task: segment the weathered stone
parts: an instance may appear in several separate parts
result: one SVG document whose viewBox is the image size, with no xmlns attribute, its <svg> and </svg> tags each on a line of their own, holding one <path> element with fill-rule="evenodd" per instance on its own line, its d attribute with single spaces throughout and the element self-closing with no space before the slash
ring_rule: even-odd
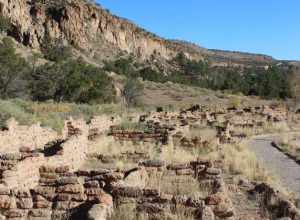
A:
<svg viewBox="0 0 300 220">
<path fill-rule="evenodd" d="M 55 173 L 55 167 L 46 166 L 42 166 L 39 168 L 39 172 L 42 173 Z"/>
<path fill-rule="evenodd" d="M 60 166 L 62 167 L 57 167 L 55 170 L 55 172 L 60 174 L 64 173 L 69 172 L 70 168 L 69 166 Z"/>
<path fill-rule="evenodd" d="M 213 210 L 214 214 L 220 218 L 228 218 L 234 216 L 234 212 L 232 206 L 230 204 L 226 203 L 220 203 L 222 204 L 218 204 Z"/>
<path fill-rule="evenodd" d="M 90 171 L 84 170 L 79 170 L 75 173 L 79 176 L 84 176 L 89 177 L 91 175 Z"/>
<path fill-rule="evenodd" d="M 59 193 L 61 194 L 58 194 L 56 198 L 58 202 L 59 201 L 73 201 L 82 202 L 86 200 L 87 198 L 87 196 L 86 195 L 81 193 L 77 194 L 65 194 Z"/>
<path fill-rule="evenodd" d="M 83 190 L 83 186 L 78 184 L 76 185 L 72 185 L 68 184 L 70 185 L 59 186 L 56 191 L 58 193 L 70 193 L 72 194 L 81 193 L 85 190 Z"/>
<path fill-rule="evenodd" d="M 43 209 L 33 209 L 29 211 L 28 215 L 34 217 L 44 217 L 44 218 L 52 216 L 51 215 L 51 210 Z"/>
<path fill-rule="evenodd" d="M 222 172 L 220 169 L 216 168 L 207 168 L 206 173 L 209 175 L 220 175 Z"/>
<path fill-rule="evenodd" d="M 78 184 L 79 182 L 78 183 L 78 178 L 76 177 L 64 177 L 57 180 L 57 182 L 58 185 L 63 185 L 74 184 Z"/>
<path fill-rule="evenodd" d="M 0 195 L 10 195 L 11 194 L 11 190 L 8 188 L 4 187 L 0 187 Z"/>
<path fill-rule="evenodd" d="M 104 191 L 100 188 L 88 188 L 84 190 L 85 192 L 85 194 L 90 195 L 101 195 L 103 192 Z"/>
<path fill-rule="evenodd" d="M 24 217 L 26 213 L 25 214 L 24 210 L 16 209 L 12 209 L 5 211 L 4 214 L 6 217 L 10 219 L 15 218 L 19 218 Z"/>
<path fill-rule="evenodd" d="M 40 178 L 39 183 L 44 186 L 55 186 L 56 184 L 57 179 L 56 181 L 56 179 Z"/>
<path fill-rule="evenodd" d="M 97 181 L 91 181 L 84 183 L 84 187 L 87 188 L 99 188 L 100 186 L 99 182 Z"/>
<path fill-rule="evenodd" d="M 167 166 L 167 169 L 172 170 L 181 170 L 190 169 L 191 167 L 191 165 L 186 163 L 182 164 L 172 164 Z"/>
<path fill-rule="evenodd" d="M 3 209 L 7 209 L 11 208 L 11 200 L 9 196 L 7 195 L 0 195 L 0 208 Z"/>
<path fill-rule="evenodd" d="M 118 196 L 124 197 L 137 198 L 142 196 L 143 194 L 143 190 L 137 187 L 120 187 L 113 189 L 113 195 Z"/>
<path fill-rule="evenodd" d="M 57 174 L 53 173 L 40 173 L 40 177 L 43 179 L 49 179 L 53 180 L 54 179 L 55 180 L 59 178 L 59 176 Z"/>
<path fill-rule="evenodd" d="M 37 195 L 41 195 L 49 200 L 53 200 L 53 199 L 55 196 L 55 190 L 57 190 L 53 187 L 45 186 L 39 186 L 37 187 L 36 187 L 34 191 Z"/>
<path fill-rule="evenodd" d="M 103 178 L 105 182 L 115 182 L 123 179 L 124 178 L 124 174 L 119 172 L 116 172 L 112 173 L 108 173 L 103 175 Z"/>
<path fill-rule="evenodd" d="M 33 207 L 39 209 L 46 209 L 51 208 L 52 205 L 51 202 L 44 200 L 46 201 L 37 201 L 33 203 Z"/>
<path fill-rule="evenodd" d="M 208 195 L 210 196 L 206 197 L 205 202 L 206 205 L 217 205 L 226 200 L 223 198 L 226 196 L 221 193 L 216 193 L 218 194 Z"/>
<path fill-rule="evenodd" d="M 139 164 L 140 166 L 151 167 L 156 167 L 156 168 L 160 167 L 164 167 L 165 166 L 165 162 L 164 161 L 156 160 L 146 160 L 148 161 L 144 161 Z"/>
<path fill-rule="evenodd" d="M 22 152 L 27 153 L 33 152 L 32 151 L 30 147 L 26 147 L 24 146 L 19 148 L 19 152 L 20 152 L 24 153 Z"/>
<path fill-rule="evenodd" d="M 195 172 L 191 169 L 179 169 L 181 170 L 176 170 L 176 175 L 181 176 L 189 175 L 193 175 L 194 173 Z"/>
<path fill-rule="evenodd" d="M 106 174 L 113 172 L 112 171 L 108 169 L 96 169 L 98 170 L 94 170 L 90 172 L 91 177 L 92 176 L 96 176 Z"/>
</svg>

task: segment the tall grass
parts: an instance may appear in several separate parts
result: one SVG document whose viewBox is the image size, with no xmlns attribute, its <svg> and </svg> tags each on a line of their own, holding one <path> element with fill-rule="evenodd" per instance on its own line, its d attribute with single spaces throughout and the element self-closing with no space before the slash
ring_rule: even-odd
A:
<svg viewBox="0 0 300 220">
<path fill-rule="evenodd" d="M 64 125 L 64 121 L 70 117 L 77 118 L 84 118 L 87 122 L 94 116 L 101 115 L 105 114 L 114 116 L 122 114 L 122 109 L 119 105 L 115 104 L 90 105 L 86 104 L 63 103 L 47 102 L 42 103 L 36 102 L 26 101 L 18 99 L 13 99 L 11 100 L 0 100 L 0 126 L 2 127 L 6 125 L 7 120 L 11 118 L 15 118 L 20 124 L 25 125 L 31 125 L 37 123 L 41 123 L 42 126 L 49 127 L 59 132 L 60 132 Z"/>
</svg>

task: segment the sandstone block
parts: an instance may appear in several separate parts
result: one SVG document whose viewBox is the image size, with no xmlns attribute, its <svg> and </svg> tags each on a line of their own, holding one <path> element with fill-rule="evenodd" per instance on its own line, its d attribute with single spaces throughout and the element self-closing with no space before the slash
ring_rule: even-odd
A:
<svg viewBox="0 0 300 220">
<path fill-rule="evenodd" d="M 137 187 L 119 187 L 114 189 L 113 190 L 113 195 L 122 197 L 137 198 L 142 196 L 143 194 L 143 190 Z"/>
<path fill-rule="evenodd" d="M 86 189 L 85 190 L 85 194 L 90 195 L 101 195 L 104 191 L 100 188 L 88 188 Z"/>
<path fill-rule="evenodd" d="M 63 185 L 74 184 L 78 184 L 79 182 L 78 183 L 78 178 L 76 177 L 64 177 L 57 180 L 57 182 L 58 185 Z"/>
<path fill-rule="evenodd" d="M 38 186 L 38 187 L 34 189 L 34 192 L 38 195 L 40 195 L 51 201 L 55 196 L 55 190 L 57 190 L 53 187 L 46 186 L 42 187 L 44 186 Z M 38 198 L 40 197 L 36 196 L 34 196 Z"/>
<path fill-rule="evenodd" d="M 28 215 L 34 217 L 44 217 L 44 218 L 52 216 L 51 215 L 51 210 L 43 209 L 33 209 L 29 211 Z"/>
<path fill-rule="evenodd" d="M 144 161 L 139 164 L 140 166 L 149 167 L 156 167 L 156 168 L 160 167 L 164 167 L 165 166 L 165 162 L 164 161 L 156 160 L 147 160 L 145 161 Z"/>
<path fill-rule="evenodd" d="M 10 189 L 5 187 L 0 187 L 0 195 L 10 195 L 11 193 Z"/>
<path fill-rule="evenodd" d="M 99 188 L 100 186 L 99 182 L 97 181 L 91 181 L 84 183 L 84 187 L 87 188 Z"/>
<path fill-rule="evenodd" d="M 54 173 L 55 171 L 55 167 L 46 166 L 42 166 L 39 168 L 39 172 L 42 173 Z"/>
<path fill-rule="evenodd" d="M 0 198 L 0 208 L 3 209 L 7 209 L 11 208 L 11 200 L 9 196 L 7 195 L 1 195 Z"/>
<path fill-rule="evenodd" d="M 215 168 L 207 168 L 206 173 L 209 175 L 220 175 L 222 173 L 221 169 Z"/>
<path fill-rule="evenodd" d="M 195 172 L 191 169 L 179 169 L 181 170 L 176 170 L 176 175 L 180 176 L 193 175 L 194 173 Z"/>
<path fill-rule="evenodd" d="M 7 218 L 11 219 L 12 218 L 21 218 L 25 216 L 26 212 L 23 211 L 25 210 L 15 209 L 12 209 L 5 211 L 4 214 Z"/>
<path fill-rule="evenodd" d="M 69 185 L 59 186 L 56 191 L 58 193 L 70 193 L 72 194 L 81 193 L 85 190 L 83 190 L 83 186 L 78 184 L 76 185 L 75 185 L 67 184 Z"/>
<path fill-rule="evenodd" d="M 69 172 L 70 168 L 69 166 L 60 166 L 62 167 L 57 167 L 55 170 L 55 172 L 60 174 L 64 173 Z"/>
</svg>

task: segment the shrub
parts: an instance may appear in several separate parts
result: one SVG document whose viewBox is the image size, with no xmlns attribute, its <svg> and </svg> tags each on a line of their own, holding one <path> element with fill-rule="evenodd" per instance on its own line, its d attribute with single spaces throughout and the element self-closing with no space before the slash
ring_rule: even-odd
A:
<svg viewBox="0 0 300 220">
<path fill-rule="evenodd" d="M 230 98 L 229 103 L 230 107 L 240 108 L 239 107 L 241 106 L 241 100 L 238 96 L 234 96 Z"/>
<path fill-rule="evenodd" d="M 13 42 L 10 38 L 4 38 L 2 43 L 0 43 L 0 98 L 4 99 L 11 98 L 20 97 L 24 97 L 26 92 L 26 82 L 24 76 L 29 72 L 29 66 L 25 60 L 16 53 Z"/>
<path fill-rule="evenodd" d="M 128 107 L 131 106 L 136 106 L 138 103 L 138 99 L 142 94 L 143 88 L 143 84 L 139 81 L 136 79 L 130 78 L 126 80 L 124 87 L 122 91 L 122 95 L 125 101 L 125 103 Z"/>
<path fill-rule="evenodd" d="M 103 70 L 78 60 L 70 60 L 62 63 L 46 64 L 38 68 L 34 74 L 32 74 L 31 79 L 30 88 L 33 101 L 44 101 L 53 99 L 54 101 L 59 102 L 66 101 L 80 103 L 104 103 L 113 102 L 115 98 L 115 90 L 113 86 L 112 81 Z"/>
<path fill-rule="evenodd" d="M 43 41 L 42 46 L 42 52 L 44 55 L 45 59 L 47 59 L 54 62 L 61 62 L 72 57 L 72 52 L 71 47 L 65 45 L 62 40 L 58 39 L 52 39 L 48 36 L 50 35 L 46 35 Z"/>
<path fill-rule="evenodd" d="M 9 19 L 4 17 L 3 15 L 0 15 L 0 32 L 5 33 L 11 29 L 11 23 Z"/>
<path fill-rule="evenodd" d="M 6 125 L 7 120 L 11 118 L 15 118 L 19 123 L 24 124 L 30 124 L 34 122 L 34 116 L 28 112 L 27 111 L 27 106 L 25 102 L 20 100 L 14 100 L 10 101 L 6 100 L 0 100 L 0 127 L 2 127 Z"/>
</svg>

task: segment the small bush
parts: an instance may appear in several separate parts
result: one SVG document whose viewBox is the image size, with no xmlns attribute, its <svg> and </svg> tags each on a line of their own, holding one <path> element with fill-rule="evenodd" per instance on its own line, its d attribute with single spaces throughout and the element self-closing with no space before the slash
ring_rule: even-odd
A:
<svg viewBox="0 0 300 220">
<path fill-rule="evenodd" d="M 4 38 L 0 44 L 0 98 L 4 99 L 11 98 L 22 97 L 26 96 L 26 81 L 24 76 L 29 72 L 29 66 L 25 60 L 20 56 L 16 53 L 13 42 L 10 38 Z"/>
<path fill-rule="evenodd" d="M 3 15 L 0 15 L 0 32 L 5 33 L 11 29 L 11 23 L 9 19 L 4 17 Z"/>
<path fill-rule="evenodd" d="M 139 98 L 142 94 L 143 88 L 144 88 L 142 83 L 135 79 L 131 78 L 129 78 L 125 83 L 122 93 L 123 98 L 124 96 L 125 104 L 128 106 L 135 106 L 138 104 L 138 100 Z"/>
</svg>

